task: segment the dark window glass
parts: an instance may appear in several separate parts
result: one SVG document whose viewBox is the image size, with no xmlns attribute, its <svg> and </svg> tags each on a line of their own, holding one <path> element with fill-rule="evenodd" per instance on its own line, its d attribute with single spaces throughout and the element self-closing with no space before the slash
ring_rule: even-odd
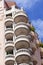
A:
<svg viewBox="0 0 43 65">
<path fill-rule="evenodd" d="M 8 54 L 13 54 L 13 50 L 10 50 L 6 52 L 8 56 Z"/>
</svg>

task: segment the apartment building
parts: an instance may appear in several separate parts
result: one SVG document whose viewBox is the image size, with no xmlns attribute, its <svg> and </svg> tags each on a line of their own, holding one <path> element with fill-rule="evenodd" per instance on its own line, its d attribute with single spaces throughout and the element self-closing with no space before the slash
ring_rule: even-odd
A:
<svg viewBox="0 0 43 65">
<path fill-rule="evenodd" d="M 29 19 L 22 7 L 20 9 L 15 2 L 0 0 L 0 65 L 43 65 L 43 49 L 41 46 L 40 48 L 40 43 L 41 43 L 38 38 L 38 34 L 36 33 L 34 28 L 32 24 L 31 24 Z"/>
</svg>

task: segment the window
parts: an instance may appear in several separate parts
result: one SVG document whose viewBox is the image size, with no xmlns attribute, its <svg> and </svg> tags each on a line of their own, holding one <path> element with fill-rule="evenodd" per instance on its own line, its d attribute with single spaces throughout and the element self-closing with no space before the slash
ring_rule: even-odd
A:
<svg viewBox="0 0 43 65">
<path fill-rule="evenodd" d="M 8 28 L 13 28 L 13 27 L 12 23 L 11 25 L 5 27 Z"/>
<path fill-rule="evenodd" d="M 13 50 L 10 50 L 6 52 L 7 56 L 9 54 L 13 54 Z"/>
<path fill-rule="evenodd" d="M 12 16 L 12 13 L 8 14 L 7 13 L 6 17 L 9 16 L 13 17 Z"/>
<path fill-rule="evenodd" d="M 6 41 L 13 41 L 13 36 L 12 38 L 6 39 Z"/>
</svg>

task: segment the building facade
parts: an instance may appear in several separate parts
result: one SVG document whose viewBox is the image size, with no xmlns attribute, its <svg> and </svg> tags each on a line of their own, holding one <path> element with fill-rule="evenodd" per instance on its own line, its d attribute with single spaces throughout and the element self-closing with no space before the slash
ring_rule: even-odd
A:
<svg viewBox="0 0 43 65">
<path fill-rule="evenodd" d="M 22 7 L 21 8 L 21 9 L 17 7 L 16 3 L 14 2 L 6 2 L 5 0 L 5 4 L 3 0 L 0 0 L 0 65 L 43 65 L 43 48 L 41 47 L 39 47 L 40 42 L 38 38 L 38 34 L 36 33 L 34 28 L 32 24 L 31 24 L 29 19 L 28 18 L 28 17 L 24 11 Z"/>
</svg>

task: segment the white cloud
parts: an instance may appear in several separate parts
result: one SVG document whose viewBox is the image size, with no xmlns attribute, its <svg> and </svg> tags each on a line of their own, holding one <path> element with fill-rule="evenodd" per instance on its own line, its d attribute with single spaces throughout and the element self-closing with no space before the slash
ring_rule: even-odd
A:
<svg viewBox="0 0 43 65">
<path fill-rule="evenodd" d="M 43 20 L 39 19 L 37 20 L 33 20 L 32 23 L 34 26 L 36 30 L 36 31 L 38 34 L 41 40 L 42 37 L 43 39 Z"/>
<path fill-rule="evenodd" d="M 39 0 L 13 0 L 16 1 L 19 6 L 21 6 L 26 7 L 30 9 L 32 7 L 37 3 L 41 1 Z"/>
</svg>

